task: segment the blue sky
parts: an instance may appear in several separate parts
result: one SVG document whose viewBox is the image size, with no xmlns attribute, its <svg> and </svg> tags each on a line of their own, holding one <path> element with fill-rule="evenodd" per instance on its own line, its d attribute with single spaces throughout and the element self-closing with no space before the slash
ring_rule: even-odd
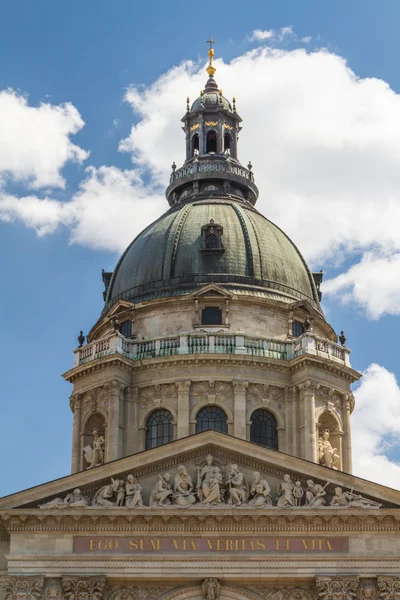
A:
<svg viewBox="0 0 400 600">
<path fill-rule="evenodd" d="M 396 282 L 399 272 L 396 220 L 399 198 L 397 133 L 400 128 L 400 81 L 398 28 L 400 5 L 397 1 L 295 1 L 207 3 L 200 5 L 155 0 L 151 5 L 124 0 L 69 3 L 17 1 L 3 5 L 0 26 L 0 100 L 9 101 L 0 118 L 0 241 L 3 259 L 0 305 L 2 386 L 0 450 L 3 464 L 0 493 L 4 495 L 69 473 L 72 419 L 68 403 L 71 388 L 60 376 L 71 367 L 78 329 L 90 330 L 102 308 L 101 269 L 112 270 L 122 249 L 119 233 L 126 244 L 147 223 L 168 207 L 161 197 L 171 162 L 182 158 L 183 146 L 179 115 L 184 112 L 186 94 L 194 96 L 205 76 L 206 40 L 211 33 L 216 40 L 216 55 L 222 59 L 216 78 L 228 97 L 236 95 L 243 122 L 243 163 L 251 158 L 264 201 L 258 208 L 288 232 L 315 268 L 323 268 L 330 283 L 323 302 L 327 317 L 337 331 L 345 330 L 354 368 L 367 372 L 359 398 L 361 413 L 356 430 L 364 444 L 376 444 L 373 458 L 392 486 L 399 475 L 400 394 L 394 377 L 400 378 L 397 343 L 400 327 L 400 291 Z M 318 128 L 319 136 L 311 141 L 326 150 L 326 161 L 337 160 L 337 178 L 322 161 L 312 183 L 301 180 L 291 164 L 280 163 L 274 180 L 262 179 L 261 172 L 272 168 L 269 140 L 285 139 L 285 155 L 312 152 L 310 139 Z M 55 108 L 70 102 L 76 113 L 64 111 L 61 122 L 50 121 L 47 113 L 33 126 L 40 104 L 47 103 L 50 113 L 62 118 Z M 285 114 L 277 111 L 286 104 L 287 118 L 298 113 L 301 124 L 295 135 L 273 124 L 285 122 Z M 311 122 L 315 111 L 307 108 L 315 99 L 330 106 L 317 125 Z M 290 215 L 279 212 L 280 192 L 292 201 Z M 343 126 L 342 138 L 324 126 L 335 112 L 336 130 Z M 18 135 L 1 135 L 3 126 L 18 122 Z M 260 73 L 271 73 L 270 87 L 259 87 Z M 381 410 L 384 416 L 372 432 L 367 425 Z M 330 214 L 329 227 L 338 233 L 326 236 L 324 211 Z M 71 216 L 68 204 L 78 196 L 82 202 Z M 132 220 L 122 217 L 122 208 L 132 203 Z M 363 179 L 372 196 L 365 200 L 366 190 L 357 184 Z M 44 197 L 52 200 L 49 210 L 42 211 Z M 241 88 L 255 86 L 253 99 Z M 292 89 L 303 105 L 292 105 Z M 75 159 L 62 158 L 64 152 L 75 153 Z M 279 174 L 287 172 L 291 189 Z M 161 78 L 178 64 L 165 83 Z M 157 111 L 159 122 L 145 111 Z M 271 110 L 271 119 L 260 113 Z M 176 93 L 176 106 L 169 105 Z M 292 190 L 301 187 L 298 198 Z M 26 198 L 36 197 L 33 206 Z M 273 54 L 261 54 L 268 47 Z"/>
</svg>

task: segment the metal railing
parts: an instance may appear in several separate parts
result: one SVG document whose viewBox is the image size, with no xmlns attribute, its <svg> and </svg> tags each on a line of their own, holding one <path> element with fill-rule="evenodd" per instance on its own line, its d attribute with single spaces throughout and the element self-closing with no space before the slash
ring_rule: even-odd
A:
<svg viewBox="0 0 400 600">
<path fill-rule="evenodd" d="M 173 170 L 170 177 L 170 182 L 171 184 L 181 178 L 200 172 L 227 172 L 244 178 L 254 183 L 254 175 L 252 171 L 240 165 L 224 160 L 212 159 L 214 160 L 201 160 L 195 161 L 178 169 Z"/>
</svg>

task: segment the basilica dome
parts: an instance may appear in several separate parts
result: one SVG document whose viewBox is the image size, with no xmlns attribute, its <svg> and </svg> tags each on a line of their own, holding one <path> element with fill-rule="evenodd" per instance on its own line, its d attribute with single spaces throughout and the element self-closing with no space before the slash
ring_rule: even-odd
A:
<svg viewBox="0 0 400 600">
<path fill-rule="evenodd" d="M 124 253 L 115 269 L 109 284 L 106 297 L 106 310 L 119 300 L 138 302 L 167 296 L 189 294 L 208 282 L 218 284 L 236 294 L 254 294 L 287 302 L 307 300 L 319 311 L 318 295 L 312 275 L 299 251 L 284 232 L 254 209 L 250 204 L 222 198 L 206 198 L 173 208 L 139 234 Z M 212 245 L 217 247 L 207 248 L 206 231 L 216 230 L 219 236 Z"/>
</svg>

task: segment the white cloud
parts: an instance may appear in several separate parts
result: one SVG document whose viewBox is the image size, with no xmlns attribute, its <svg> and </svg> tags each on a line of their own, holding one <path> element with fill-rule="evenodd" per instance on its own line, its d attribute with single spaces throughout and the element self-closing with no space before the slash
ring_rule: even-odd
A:
<svg viewBox="0 0 400 600">
<path fill-rule="evenodd" d="M 249 37 L 249 41 L 261 41 L 261 42 L 266 40 L 271 39 L 275 36 L 275 32 L 272 30 L 263 30 L 257 29 L 253 31 L 251 36 Z"/>
<path fill-rule="evenodd" d="M 359 388 L 355 391 L 356 405 L 352 420 L 353 471 L 355 475 L 398 489 L 400 488 L 400 461 L 393 461 L 385 455 L 390 451 L 400 453 L 400 390 L 394 375 L 378 364 L 371 364 L 364 373 Z"/>
<path fill-rule="evenodd" d="M 80 163 L 88 157 L 88 153 L 70 141 L 70 136 L 76 133 L 85 125 L 76 107 L 69 103 L 57 106 L 49 104 L 42 104 L 37 107 L 29 106 L 27 98 L 10 89 L 0 91 L 0 175 L 4 182 L 5 178 L 10 177 L 16 181 L 21 181 L 33 188 L 52 186 L 57 187 L 64 187 L 64 180 L 59 172 L 68 160 Z"/>
<path fill-rule="evenodd" d="M 301 38 L 301 42 L 305 44 L 309 44 L 311 42 L 312 38 L 311 36 L 305 36 Z"/>
<path fill-rule="evenodd" d="M 348 271 L 339 275 L 333 279 L 326 282 L 323 288 L 325 294 L 334 296 L 343 303 L 353 302 L 360 305 L 371 319 L 377 319 L 385 314 L 400 315 L 400 253 L 386 254 L 380 254 L 373 251 L 364 253 L 360 262 L 350 267 Z"/>
<path fill-rule="evenodd" d="M 239 149 L 243 165 L 251 158 L 260 194 L 257 208 L 282 227 L 300 248 L 313 267 L 319 268 L 325 263 L 335 262 L 336 266 L 353 255 L 366 253 L 359 266 L 340 279 L 327 284 L 324 289 L 330 293 L 344 293 L 347 300 L 361 303 L 371 316 L 377 315 L 376 302 L 381 301 L 385 312 L 396 312 L 396 302 L 400 305 L 400 291 L 394 277 L 386 279 L 375 273 L 376 291 L 366 294 L 366 272 L 386 267 L 394 269 L 394 257 L 400 250 L 398 227 L 400 212 L 400 97 L 384 81 L 372 78 L 360 79 L 351 70 L 344 59 L 325 50 L 309 52 L 303 49 L 288 51 L 259 47 L 226 64 L 217 59 L 217 80 L 227 96 L 236 94 L 238 110 L 244 120 Z M 120 144 L 120 149 L 132 154 L 133 172 L 109 171 L 91 171 L 69 207 L 58 211 L 50 204 L 52 214 L 50 230 L 58 220 L 72 227 L 72 241 L 99 247 L 122 250 L 146 223 L 155 217 L 156 211 L 168 208 L 163 196 L 173 159 L 179 165 L 184 159 L 184 136 L 180 129 L 180 120 L 185 110 L 186 94 L 194 100 L 207 79 L 204 69 L 189 61 L 169 70 L 148 87 L 131 87 L 125 95 L 134 112 L 135 122 L 129 135 Z M 44 233 L 42 228 L 25 211 L 24 221 Z M 10 197 L 5 208 L 0 207 L 3 218 L 10 218 Z M 25 200 L 16 204 L 14 218 L 20 214 Z M 284 28 L 276 35 L 292 35 L 292 28 Z M 119 231 L 122 214 L 125 225 Z M 141 201 L 148 193 L 150 201 Z M 376 259 L 371 260 L 371 248 Z"/>
</svg>

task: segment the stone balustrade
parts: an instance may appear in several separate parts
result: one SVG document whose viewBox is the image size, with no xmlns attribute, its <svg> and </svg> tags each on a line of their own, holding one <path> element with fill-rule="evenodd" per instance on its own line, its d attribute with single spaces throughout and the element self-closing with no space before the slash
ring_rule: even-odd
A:
<svg viewBox="0 0 400 600">
<path fill-rule="evenodd" d="M 270 338 L 249 337 L 241 333 L 230 334 L 194 333 L 181 333 L 176 336 L 172 336 L 143 341 L 131 340 L 126 338 L 118 332 L 114 332 L 107 338 L 92 342 L 75 350 L 75 360 L 74 367 L 114 354 L 119 354 L 133 360 L 141 360 L 174 355 L 203 354 L 229 354 L 265 357 L 280 360 L 289 361 L 306 354 L 322 357 L 346 366 L 350 367 L 350 349 L 310 333 L 293 340 L 282 340 Z"/>
</svg>

